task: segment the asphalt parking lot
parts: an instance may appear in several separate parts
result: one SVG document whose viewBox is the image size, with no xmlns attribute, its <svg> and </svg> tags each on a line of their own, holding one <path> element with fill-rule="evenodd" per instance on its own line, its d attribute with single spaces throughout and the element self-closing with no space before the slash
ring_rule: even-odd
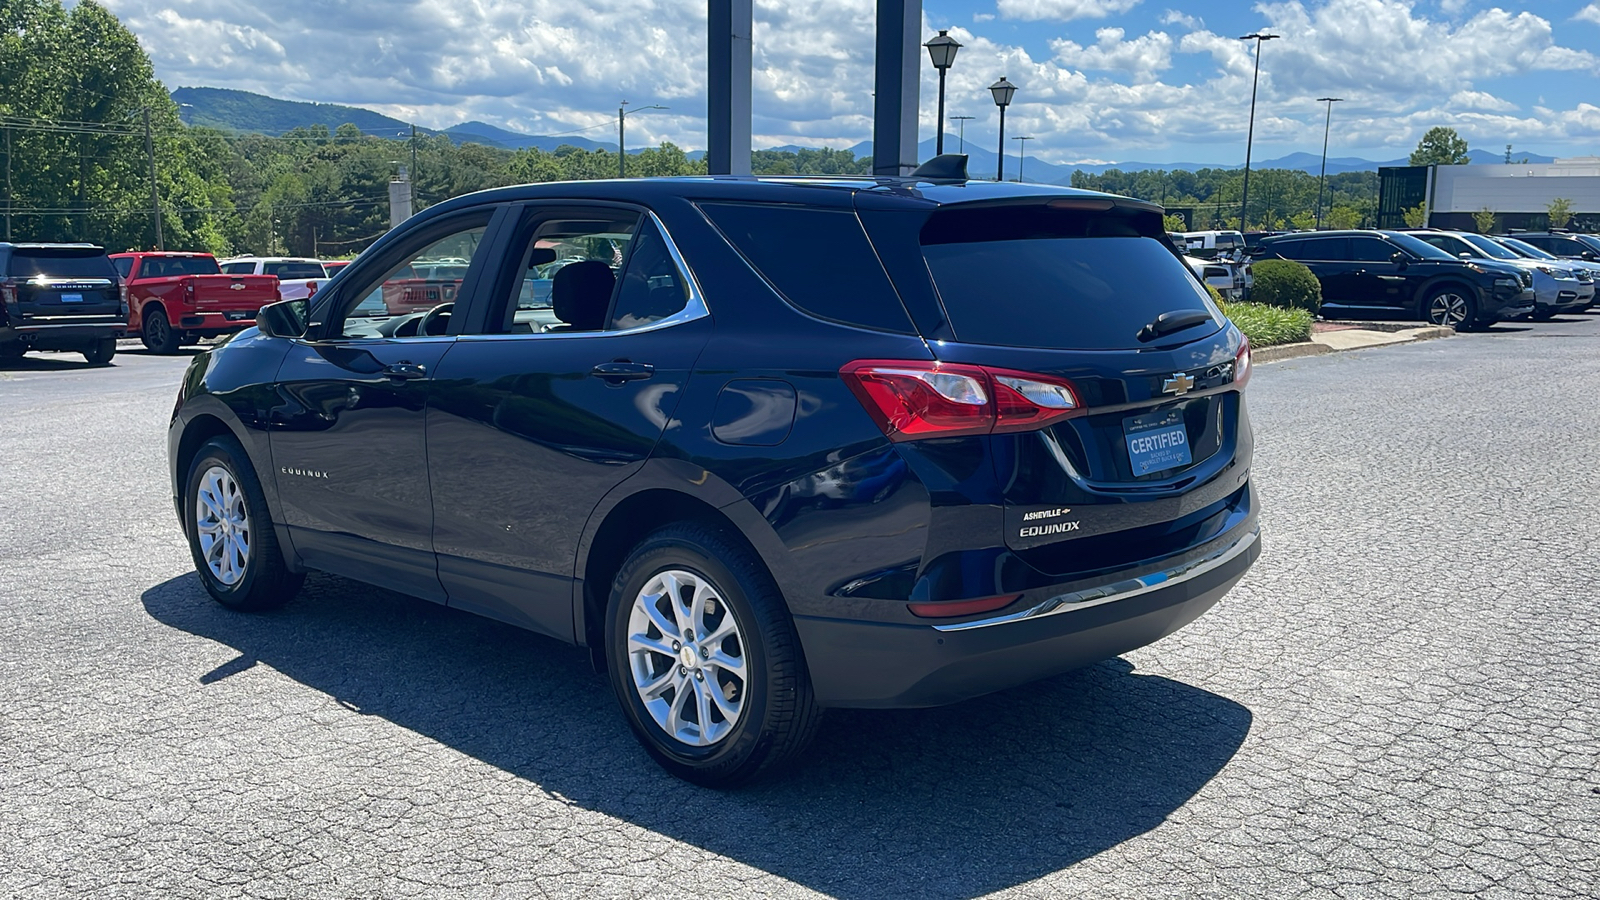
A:
<svg viewBox="0 0 1600 900">
<path fill-rule="evenodd" d="M 196 581 L 168 499 L 163 432 L 184 360 L 122 352 L 111 368 L 88 369 L 76 354 L 38 355 L 0 372 L 0 896 L 307 897 L 398 896 L 901 897 L 1593 897 L 1600 893 L 1600 461 L 1600 314 L 1428 342 L 1262 365 L 1250 388 L 1266 553 L 1221 606 L 1169 640 L 1080 672 L 941 710 L 831 713 L 806 765 L 786 779 L 730 794 L 700 790 L 664 775 L 638 749 L 583 652 L 499 624 L 332 577 L 313 577 L 301 598 L 272 615 L 236 614 L 210 603 Z"/>
</svg>

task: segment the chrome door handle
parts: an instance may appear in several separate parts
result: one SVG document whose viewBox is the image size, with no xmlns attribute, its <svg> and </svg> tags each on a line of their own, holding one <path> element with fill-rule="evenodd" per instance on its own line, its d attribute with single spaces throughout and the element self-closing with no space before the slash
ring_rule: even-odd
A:
<svg viewBox="0 0 1600 900">
<path fill-rule="evenodd" d="M 384 366 L 383 373 L 386 377 L 400 381 L 421 379 L 426 377 L 426 369 L 422 365 L 406 362 L 400 362 Z"/>
<path fill-rule="evenodd" d="M 651 364 L 637 363 L 624 360 L 618 360 L 599 364 L 593 367 L 590 374 L 603 379 L 609 384 L 620 384 L 630 381 L 649 379 L 653 376 L 654 368 Z"/>
</svg>

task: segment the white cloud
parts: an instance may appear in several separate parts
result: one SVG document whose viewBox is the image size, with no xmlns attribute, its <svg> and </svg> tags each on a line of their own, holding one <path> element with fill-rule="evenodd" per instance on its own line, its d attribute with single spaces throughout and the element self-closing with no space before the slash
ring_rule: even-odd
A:
<svg viewBox="0 0 1600 900">
<path fill-rule="evenodd" d="M 1002 17 L 1029 21 L 1048 20 L 1067 21 L 1083 18 L 1104 18 L 1110 15 L 1127 12 L 1139 4 L 1140 0 L 998 0 L 997 9 Z"/>
<path fill-rule="evenodd" d="M 1595 3 L 1591 3 L 1572 17 L 1576 20 L 1585 21 L 1600 24 L 1600 2 Z"/>
<path fill-rule="evenodd" d="M 287 98 L 364 106 L 435 128 L 473 118 L 538 135 L 591 127 L 587 137 L 612 141 L 618 100 L 672 107 L 630 120 L 630 143 L 669 139 L 688 147 L 705 147 L 705 6 L 701 0 L 386 0 L 275 0 L 106 0 L 140 38 L 167 84 L 230 87 Z M 1447 23 L 1410 0 L 1276 0 L 1256 3 L 1257 22 L 1287 37 L 1264 45 L 1257 143 L 1321 145 L 1321 95 L 1347 97 L 1336 109 L 1336 146 L 1409 149 L 1431 125 L 1455 126 L 1474 144 L 1594 143 L 1600 139 L 1600 108 L 1583 103 L 1570 110 L 1520 109 L 1494 93 L 1494 78 L 1539 70 L 1594 74 L 1600 64 L 1589 52 L 1560 46 L 1549 21 L 1531 13 L 1489 9 Z M 1253 63 L 1248 44 L 1167 15 L 1183 34 L 1154 31 L 1132 37 L 1121 27 L 1101 27 L 1091 42 L 1073 42 L 1058 28 L 1045 58 L 1006 40 L 1011 26 L 978 24 L 950 30 L 965 46 L 948 79 L 948 113 L 974 115 L 968 139 L 992 140 L 996 111 L 985 88 L 1003 73 L 1019 86 L 1007 130 L 1036 136 L 1028 156 L 1056 160 L 1242 156 Z M 848 146 L 871 137 L 874 7 L 864 0 L 756 0 L 754 135 L 757 145 Z M 1105 15 L 1132 7 L 1132 0 L 1006 0 L 1060 17 Z M 935 72 L 923 65 L 923 131 L 933 130 Z"/>
<path fill-rule="evenodd" d="M 1160 20 L 1162 24 L 1171 25 L 1180 25 L 1191 30 L 1196 30 L 1205 27 L 1202 19 L 1176 10 L 1168 9 L 1163 14 Z"/>
<path fill-rule="evenodd" d="M 1153 80 L 1163 71 L 1172 67 L 1173 40 L 1163 32 L 1150 32 L 1131 41 L 1124 41 L 1125 32 L 1123 28 L 1107 27 L 1096 31 L 1097 44 L 1085 47 L 1069 40 L 1054 40 L 1049 43 L 1056 59 L 1066 66 L 1084 69 L 1126 71 L 1139 81 Z"/>
</svg>

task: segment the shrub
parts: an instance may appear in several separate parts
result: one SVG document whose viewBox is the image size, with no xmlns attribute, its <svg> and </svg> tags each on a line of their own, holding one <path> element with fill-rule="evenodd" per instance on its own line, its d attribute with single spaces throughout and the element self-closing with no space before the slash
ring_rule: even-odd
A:
<svg viewBox="0 0 1600 900">
<path fill-rule="evenodd" d="M 1236 303 L 1224 305 L 1224 312 L 1240 329 L 1250 341 L 1252 347 L 1259 348 L 1289 343 L 1304 342 L 1310 340 L 1313 318 L 1311 313 L 1302 309 L 1288 309 L 1269 306 L 1257 303 Z"/>
<path fill-rule="evenodd" d="M 1205 287 L 1213 302 L 1219 306 L 1219 308 L 1225 305 L 1225 301 L 1217 290 L 1212 286 L 1208 284 Z"/>
<path fill-rule="evenodd" d="M 1283 308 L 1304 310 L 1314 315 L 1318 310 L 1322 301 L 1320 282 L 1309 268 L 1297 262 L 1286 260 L 1265 260 L 1252 264 L 1253 283 L 1250 292 L 1250 300 L 1255 303 Z"/>
</svg>

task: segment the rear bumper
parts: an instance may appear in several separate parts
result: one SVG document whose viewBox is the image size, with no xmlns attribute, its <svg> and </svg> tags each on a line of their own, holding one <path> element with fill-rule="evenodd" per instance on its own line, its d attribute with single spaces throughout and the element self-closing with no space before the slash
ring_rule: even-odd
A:
<svg viewBox="0 0 1600 900">
<path fill-rule="evenodd" d="M 100 340 L 117 337 L 126 327 L 125 320 L 108 317 L 96 317 L 90 321 L 78 322 L 58 320 L 49 322 L 34 322 L 26 320 L 0 327 L 0 343 L 20 342 L 33 349 L 44 350 L 76 350 Z"/>
<path fill-rule="evenodd" d="M 1076 583 L 1028 592 L 1016 607 L 995 618 L 949 624 L 909 625 L 799 616 L 795 619 L 818 700 L 823 706 L 884 708 L 933 706 L 947 704 L 1062 673 L 1153 643 L 1187 625 L 1217 603 L 1241 578 L 1261 552 L 1254 515 L 1248 522 L 1195 552 L 1141 574 L 1092 585 Z"/>
</svg>

